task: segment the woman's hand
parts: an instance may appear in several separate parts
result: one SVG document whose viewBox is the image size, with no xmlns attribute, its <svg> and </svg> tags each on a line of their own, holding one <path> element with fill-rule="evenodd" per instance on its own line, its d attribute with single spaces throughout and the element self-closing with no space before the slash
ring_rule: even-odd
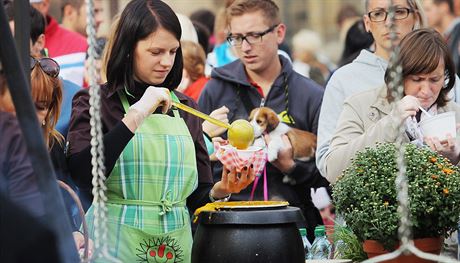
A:
<svg viewBox="0 0 460 263">
<path fill-rule="evenodd" d="M 73 236 L 74 240 L 77 250 L 79 253 L 84 251 L 85 247 L 85 242 L 83 234 L 77 231 L 75 231 L 74 233 L 73 231 Z M 88 239 L 88 257 L 91 258 L 94 247 L 93 242 L 91 239 Z"/>
<path fill-rule="evenodd" d="M 396 102 L 396 106 L 391 115 L 397 118 L 400 122 L 401 123 L 405 121 L 409 116 L 415 116 L 417 112 L 419 109 L 420 104 L 419 100 L 415 97 L 410 95 L 407 95 L 400 100 L 401 101 Z"/>
<path fill-rule="evenodd" d="M 207 134 L 212 138 L 220 135 L 225 132 L 227 128 L 222 127 L 212 124 L 208 121 L 204 121 L 202 125 L 203 131 Z M 229 123 L 228 116 L 229 109 L 227 107 L 223 106 L 222 107 L 215 110 L 211 112 L 210 116 L 225 123 Z"/>
<path fill-rule="evenodd" d="M 455 138 L 453 138 L 449 133 L 446 140 L 442 141 L 441 141 L 436 137 L 425 137 L 425 142 L 432 150 L 449 159 L 453 164 L 457 164 L 460 160 L 459 156 L 460 152 L 460 146 L 457 142 Z"/>
<path fill-rule="evenodd" d="M 245 188 L 254 181 L 255 175 L 252 165 L 244 167 L 241 171 L 237 171 L 236 168 L 230 170 L 225 167 L 223 168 L 222 177 L 221 181 L 217 182 L 213 187 L 211 191 L 212 197 L 216 199 L 221 199 L 227 196 L 232 193 L 238 193 Z"/>
<path fill-rule="evenodd" d="M 171 106 L 171 100 L 170 93 L 169 89 L 150 86 L 145 91 L 141 99 L 130 107 L 128 112 L 122 120 L 129 129 L 134 133 L 137 128 L 141 125 L 145 118 L 152 114 L 159 106 L 162 106 L 162 112 L 165 113 L 168 111 Z"/>
</svg>

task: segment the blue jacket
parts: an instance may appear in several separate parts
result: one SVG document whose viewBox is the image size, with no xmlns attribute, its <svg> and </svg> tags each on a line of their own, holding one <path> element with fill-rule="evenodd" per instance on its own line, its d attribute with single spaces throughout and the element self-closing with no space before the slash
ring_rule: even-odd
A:
<svg viewBox="0 0 460 263">
<path fill-rule="evenodd" d="M 72 107 L 72 100 L 74 96 L 74 95 L 82 88 L 72 82 L 68 81 L 69 80 L 62 79 L 63 87 L 63 98 L 61 106 L 61 112 L 56 125 L 56 130 L 57 130 L 65 137 L 67 137 Z"/>
</svg>

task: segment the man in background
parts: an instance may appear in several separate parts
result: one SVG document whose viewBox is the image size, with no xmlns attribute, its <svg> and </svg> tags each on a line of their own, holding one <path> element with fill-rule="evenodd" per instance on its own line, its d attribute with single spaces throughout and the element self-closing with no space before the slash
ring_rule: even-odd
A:
<svg viewBox="0 0 460 263">
<path fill-rule="evenodd" d="M 451 52 L 456 68 L 457 73 L 460 72 L 460 17 L 456 17 L 454 7 L 454 0 L 425 0 L 423 5 L 426 13 L 428 25 L 436 30 L 440 33 L 445 37 Z"/>
<path fill-rule="evenodd" d="M 45 16 L 47 25 L 45 32 L 46 41 L 45 46 L 47 55 L 57 61 L 61 67 L 60 72 L 60 77 L 70 81 L 81 87 L 83 83 L 84 69 L 85 71 L 84 64 L 86 57 L 86 53 L 88 46 L 86 38 L 78 33 L 70 31 L 60 26 L 55 19 L 48 14 L 50 6 L 50 0 L 30 0 L 30 3 Z"/>
<path fill-rule="evenodd" d="M 87 17 L 86 4 L 85 0 L 62 0 L 62 27 L 70 31 L 76 32 L 85 37 L 87 37 L 86 29 L 87 23 Z M 93 11 L 94 13 L 96 33 L 103 20 L 103 9 L 101 0 L 93 0 L 94 7 Z"/>
</svg>

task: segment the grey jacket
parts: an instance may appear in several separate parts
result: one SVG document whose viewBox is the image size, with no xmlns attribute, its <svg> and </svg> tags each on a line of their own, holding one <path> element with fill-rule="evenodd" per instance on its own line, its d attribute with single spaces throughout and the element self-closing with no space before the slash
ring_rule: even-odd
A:
<svg viewBox="0 0 460 263">
<path fill-rule="evenodd" d="M 351 96 L 345 101 L 342 112 L 339 118 L 336 131 L 332 138 L 330 147 L 325 156 L 325 172 L 326 177 L 331 183 L 335 183 L 337 179 L 342 173 L 343 170 L 350 165 L 351 160 L 358 151 L 362 150 L 366 147 L 375 145 L 376 142 L 395 142 L 398 136 L 403 136 L 404 142 L 410 142 L 406 134 L 400 134 L 398 128 L 398 121 L 393 115 L 392 111 L 395 105 L 394 102 L 390 104 L 386 98 L 387 90 L 386 85 L 385 87 L 362 92 Z M 438 108 L 438 113 L 450 111 L 455 111 L 457 123 L 460 119 L 460 106 L 453 102 L 448 102 L 446 106 Z"/>
</svg>

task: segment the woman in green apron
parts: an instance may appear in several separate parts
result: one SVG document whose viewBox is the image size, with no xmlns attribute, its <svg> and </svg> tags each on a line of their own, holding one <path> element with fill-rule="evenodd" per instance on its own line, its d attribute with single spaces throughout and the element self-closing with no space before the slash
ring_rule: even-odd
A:
<svg viewBox="0 0 460 263">
<path fill-rule="evenodd" d="M 169 6 L 158 0 L 133 0 L 128 4 L 120 17 L 108 56 L 107 75 L 108 82 L 101 87 L 101 110 L 104 134 L 105 160 L 107 172 L 108 244 L 111 255 L 125 262 L 190 262 L 192 239 L 189 212 L 204 204 L 240 191 L 254 180 L 253 167 L 246 167 L 241 171 L 224 169 L 221 181 L 213 184 L 210 165 L 203 136 L 200 119 L 171 107 L 171 101 L 177 101 L 196 108 L 196 103 L 190 98 L 173 90 L 180 83 L 182 71 L 182 57 L 180 45 L 181 29 L 178 19 Z M 91 188 L 89 95 L 85 90 L 74 96 L 72 114 L 68 137 L 69 166 L 73 177 L 81 188 Z M 91 234 L 93 233 L 93 206 L 86 212 Z"/>
</svg>

